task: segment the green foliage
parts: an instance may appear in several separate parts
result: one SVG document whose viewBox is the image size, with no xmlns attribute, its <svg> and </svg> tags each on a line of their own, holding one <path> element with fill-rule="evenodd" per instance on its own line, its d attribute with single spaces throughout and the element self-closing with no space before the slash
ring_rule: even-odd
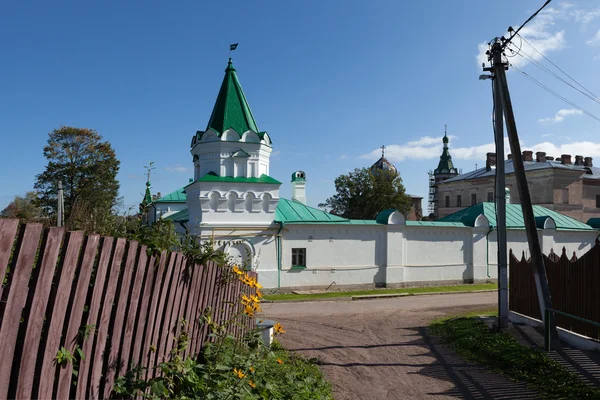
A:
<svg viewBox="0 0 600 400">
<path fill-rule="evenodd" d="M 176 356 L 170 361 L 162 363 L 156 367 L 161 372 L 161 376 L 145 381 L 140 378 L 144 369 L 138 368 L 131 371 L 126 375 L 117 379 L 114 388 L 116 394 L 127 397 L 133 397 L 147 390 L 143 397 L 152 399 L 167 398 L 179 399 L 196 398 L 221 400 L 232 399 L 290 399 L 307 400 L 332 399 L 331 387 L 324 379 L 314 360 L 307 360 L 284 349 L 275 342 L 270 350 L 261 345 L 255 346 L 260 340 L 255 336 L 246 343 L 254 343 L 255 347 L 242 343 L 229 336 L 221 343 L 212 343 L 207 346 L 201 356 L 196 359 L 189 357 L 185 359 Z"/>
<path fill-rule="evenodd" d="M 48 142 L 43 151 L 48 163 L 44 171 L 36 177 L 35 187 L 39 194 L 38 205 L 51 217 L 55 216 L 57 211 L 57 182 L 62 180 L 64 193 L 65 225 L 71 230 L 79 229 L 106 234 L 114 227 L 114 209 L 119 201 L 118 194 L 119 184 L 116 178 L 120 164 L 110 143 L 103 140 L 96 130 L 63 126 L 50 132 Z"/>
<path fill-rule="evenodd" d="M 270 348 L 263 345 L 260 332 L 255 329 L 241 338 L 231 337 L 232 328 L 247 326 L 246 318 L 250 318 L 260 311 L 260 299 L 259 284 L 236 266 L 231 268 L 232 276 L 236 276 L 246 287 L 238 302 L 233 304 L 236 310 L 228 320 L 220 324 L 213 318 L 213 310 L 209 307 L 199 312 L 198 321 L 208 328 L 210 341 L 206 344 L 201 354 L 196 357 L 183 358 L 180 353 L 188 347 L 187 321 L 181 320 L 182 330 L 169 359 L 154 367 L 154 378 L 144 379 L 146 369 L 138 366 L 117 379 L 113 387 L 116 396 L 131 398 L 139 396 L 154 399 L 164 398 L 181 399 L 197 398 L 216 400 L 251 399 L 296 399 L 305 400 L 332 399 L 330 386 L 324 379 L 314 360 L 308 360 L 287 351 L 276 343 Z M 279 323 L 273 327 L 275 334 L 284 334 L 285 330 Z"/>
<path fill-rule="evenodd" d="M 72 363 L 75 361 L 75 357 L 73 353 L 64 347 L 60 346 L 62 347 L 59 349 L 55 358 L 56 361 L 59 366 L 63 366 L 68 363 Z"/>
<path fill-rule="evenodd" d="M 40 222 L 38 221 L 46 222 L 41 208 L 37 204 L 37 195 L 35 191 L 31 191 L 26 193 L 24 197 L 19 196 L 15 196 L 12 202 L 8 204 L 8 206 L 0 212 L 0 217 L 5 218 L 17 218 L 24 222 Z"/>
<path fill-rule="evenodd" d="M 490 331 L 484 323 L 472 318 L 462 317 L 437 321 L 432 324 L 430 329 L 433 334 L 440 336 L 443 342 L 448 344 L 461 355 L 468 359 L 482 364 L 514 380 L 524 382 L 542 396 L 546 398 L 600 398 L 600 389 L 589 386 L 563 366 L 551 359 L 541 350 L 523 346 L 510 336 L 504 333 L 497 333 Z"/>
<path fill-rule="evenodd" d="M 333 214 L 350 219 L 375 219 L 378 213 L 386 209 L 394 208 L 405 214 L 411 209 L 411 199 L 406 193 L 400 176 L 393 172 L 382 170 L 374 174 L 367 168 L 354 170 L 346 175 L 341 175 L 335 179 L 336 194 L 318 206 L 325 208 Z"/>
</svg>

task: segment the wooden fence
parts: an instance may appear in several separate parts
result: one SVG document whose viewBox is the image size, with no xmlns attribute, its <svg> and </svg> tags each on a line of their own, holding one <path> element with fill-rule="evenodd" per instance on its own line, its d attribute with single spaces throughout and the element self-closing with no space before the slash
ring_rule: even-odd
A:
<svg viewBox="0 0 600 400">
<path fill-rule="evenodd" d="M 597 240 L 595 246 L 578 259 L 575 254 L 569 259 L 564 248 L 560 257 L 552 252 L 544 257 L 553 308 L 573 315 L 600 323 L 600 244 Z M 509 283 L 509 306 L 510 310 L 541 320 L 539 305 L 531 260 L 527 260 L 523 254 L 520 261 L 510 252 Z M 592 338 L 600 339 L 599 329 L 585 323 L 564 316 L 556 315 L 557 325 L 564 328 Z"/>
<path fill-rule="evenodd" d="M 207 306 L 213 310 L 213 318 L 217 323 L 226 320 L 236 312 L 239 296 L 249 290 L 239 279 L 224 279 L 230 272 L 211 263 L 205 266 L 195 265 L 178 252 L 148 255 L 145 247 L 136 242 L 95 235 L 86 236 L 81 232 L 65 232 L 63 228 L 43 229 L 42 224 L 19 225 L 18 220 L 0 219 L 0 277 L 5 277 L 0 292 L 0 399 L 8 398 L 109 398 L 116 377 L 125 373 L 131 365 L 154 366 L 168 358 L 182 327 L 181 320 L 190 321 L 186 329 L 191 339 L 185 355 L 196 355 L 207 340 L 207 326 L 197 318 Z M 72 354 L 82 351 L 84 358 L 76 363 L 76 376 L 71 361 L 57 366 L 57 355 L 62 347 Z M 229 333 L 239 336 L 251 327 L 252 320 L 245 317 L 244 326 L 233 326 Z"/>
</svg>

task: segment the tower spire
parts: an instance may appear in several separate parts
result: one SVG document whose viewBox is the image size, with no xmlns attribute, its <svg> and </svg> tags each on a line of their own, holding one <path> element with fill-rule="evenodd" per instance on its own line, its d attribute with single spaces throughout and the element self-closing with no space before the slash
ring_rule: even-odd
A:
<svg viewBox="0 0 600 400">
<path fill-rule="evenodd" d="M 385 149 L 385 145 L 383 145 L 381 146 L 382 152 L 382 157 L 384 157 Z"/>
</svg>

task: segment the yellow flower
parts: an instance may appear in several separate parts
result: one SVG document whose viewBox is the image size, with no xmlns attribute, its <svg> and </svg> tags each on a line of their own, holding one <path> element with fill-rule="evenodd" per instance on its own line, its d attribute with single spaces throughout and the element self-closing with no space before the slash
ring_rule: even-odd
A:
<svg viewBox="0 0 600 400">
<path fill-rule="evenodd" d="M 251 298 L 244 294 L 243 296 L 242 294 L 242 304 L 245 305 L 249 305 L 251 302 Z"/>
<path fill-rule="evenodd" d="M 245 377 L 245 373 L 240 370 L 239 370 L 235 368 L 234 367 L 233 373 L 240 379 L 241 379 Z"/>
<path fill-rule="evenodd" d="M 255 372 L 255 369 L 253 367 L 249 367 L 250 372 L 253 373 Z"/>
<path fill-rule="evenodd" d="M 254 303 L 256 304 L 260 303 L 260 298 L 258 296 L 252 295 L 251 295 L 249 299 L 250 300 Z"/>
<path fill-rule="evenodd" d="M 279 357 L 277 360 L 277 363 L 282 364 L 284 363 L 283 360 L 282 361 Z"/>
<path fill-rule="evenodd" d="M 250 379 L 248 382 L 249 386 L 251 386 L 253 388 L 257 387 L 256 386 Z"/>
<path fill-rule="evenodd" d="M 238 275 L 242 275 L 245 273 L 240 269 L 239 269 L 237 265 L 234 265 L 233 268 L 233 272 Z"/>
<path fill-rule="evenodd" d="M 263 298 L 263 296 L 261 292 L 259 292 L 261 291 L 257 289 L 256 291 L 256 295 L 259 299 L 262 298 Z"/>
<path fill-rule="evenodd" d="M 283 327 L 280 323 L 276 323 L 274 326 L 275 334 L 281 334 L 286 333 L 286 332 Z"/>
<path fill-rule="evenodd" d="M 244 311 L 245 314 L 249 316 L 253 316 L 255 311 L 251 306 L 247 305 L 246 304 Z"/>
</svg>

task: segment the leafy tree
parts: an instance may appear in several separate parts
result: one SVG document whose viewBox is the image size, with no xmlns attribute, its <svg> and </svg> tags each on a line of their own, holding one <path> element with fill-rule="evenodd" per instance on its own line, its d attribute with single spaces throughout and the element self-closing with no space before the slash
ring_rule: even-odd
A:
<svg viewBox="0 0 600 400">
<path fill-rule="evenodd" d="M 335 182 L 336 194 L 318 206 L 325 208 L 332 214 L 351 219 L 374 219 L 379 212 L 385 209 L 394 208 L 405 214 L 411 209 L 411 201 L 405 190 L 399 175 L 391 171 L 379 170 L 373 173 L 368 168 L 362 168 L 336 178 Z"/>
<path fill-rule="evenodd" d="M 26 193 L 24 197 L 19 196 L 15 196 L 14 200 L 3 210 L 0 213 L 0 217 L 9 218 L 18 218 L 24 222 L 39 221 L 43 219 L 43 215 L 42 211 L 37 204 L 37 197 L 35 192 L 31 191 Z"/>
<path fill-rule="evenodd" d="M 102 136 L 94 130 L 90 129 L 63 126 L 50 132 L 48 142 L 43 151 L 48 163 L 44 172 L 38 175 L 35 186 L 39 194 L 39 205 L 48 214 L 52 216 L 56 215 L 57 207 L 57 183 L 62 180 L 64 193 L 65 224 L 70 229 L 81 229 L 103 233 L 108 232 L 114 224 L 114 215 L 113 211 L 119 201 L 118 194 L 119 184 L 116 178 L 120 164 L 110 143 L 102 140 Z"/>
</svg>

